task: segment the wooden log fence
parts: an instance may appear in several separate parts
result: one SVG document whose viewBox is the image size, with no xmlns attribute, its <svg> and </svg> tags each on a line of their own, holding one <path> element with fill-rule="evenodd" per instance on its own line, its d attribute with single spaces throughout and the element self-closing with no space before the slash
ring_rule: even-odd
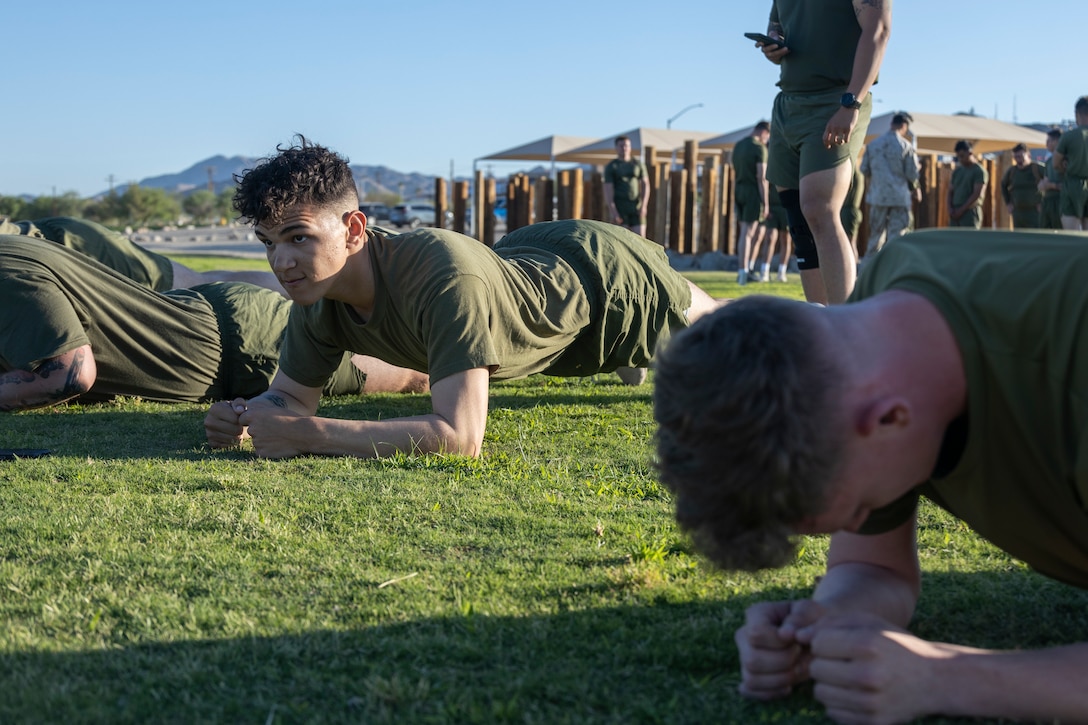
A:
<svg viewBox="0 0 1088 725">
<path fill-rule="evenodd" d="M 671 158 L 659 159 L 654 148 L 646 148 L 650 190 L 646 230 L 647 238 L 681 254 L 735 253 L 737 229 L 735 210 L 735 175 L 727 154 L 700 159 L 697 141 L 686 142 L 682 162 L 674 167 Z M 581 167 L 559 171 L 555 179 L 545 176 L 531 178 L 523 172 L 510 176 L 506 185 L 507 232 L 542 220 L 583 218 L 610 221 L 603 193 L 603 175 L 599 167 L 586 174 Z M 473 236 L 491 244 L 495 237 L 495 209 L 497 181 L 478 172 L 473 182 L 435 179 L 435 208 L 441 219 L 452 206 L 453 229 L 467 232 L 470 203 Z M 916 229 L 950 226 L 947 200 L 953 165 L 933 154 L 921 154 L 920 184 L 923 198 L 913 205 Z M 983 228 L 1008 229 L 1012 224 L 999 191 L 1000 178 L 1012 162 L 1010 153 L 980 160 L 990 176 L 983 202 Z M 868 205 L 863 203 L 863 219 L 858 241 L 859 253 L 864 253 L 868 240 Z"/>
</svg>

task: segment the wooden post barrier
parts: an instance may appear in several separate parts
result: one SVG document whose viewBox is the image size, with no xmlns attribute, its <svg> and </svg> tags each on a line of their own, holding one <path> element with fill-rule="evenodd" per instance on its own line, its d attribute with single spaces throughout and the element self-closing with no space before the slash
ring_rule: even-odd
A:
<svg viewBox="0 0 1088 725">
<path fill-rule="evenodd" d="M 951 164 L 943 163 L 939 165 L 937 177 L 937 202 L 938 206 L 937 227 L 948 227 L 950 223 L 949 211 L 947 200 L 951 182 L 952 169 Z"/>
<path fill-rule="evenodd" d="M 698 172 L 699 168 L 698 159 L 698 142 L 694 140 L 687 140 L 684 144 L 684 164 L 686 180 L 683 193 L 684 197 L 684 212 L 685 248 L 688 254 L 695 254 L 701 251 L 698 247 L 696 235 Z"/>
<path fill-rule="evenodd" d="M 720 236 L 719 249 L 728 256 L 736 253 L 735 193 L 735 171 L 731 163 L 725 160 L 723 154 L 723 162 L 721 168 Z"/>
<path fill-rule="evenodd" d="M 464 232 L 468 206 L 469 194 L 469 182 L 465 181 L 455 181 L 453 187 L 453 209 L 455 229 Z"/>
<path fill-rule="evenodd" d="M 472 205 L 472 217 L 473 237 L 480 241 L 484 241 L 483 230 L 481 222 L 483 218 L 483 200 L 484 172 L 481 170 L 476 170 L 474 178 Z"/>
<path fill-rule="evenodd" d="M 651 187 L 650 204 L 647 222 L 647 237 L 663 246 L 668 248 L 669 192 L 669 168 L 667 163 L 656 163 L 648 169 L 653 180 Z"/>
<path fill-rule="evenodd" d="M 570 219 L 582 219 L 584 210 L 584 186 L 583 169 L 578 167 L 571 170 L 570 201 Z"/>
<path fill-rule="evenodd" d="M 557 198 L 557 219 L 562 220 L 571 219 L 571 195 L 570 191 L 571 183 L 571 172 L 568 170 L 563 170 L 558 173 L 556 194 Z"/>
<path fill-rule="evenodd" d="M 932 228 L 939 226 L 939 213 L 942 202 L 938 191 L 939 162 L 936 154 L 920 154 L 919 157 L 921 166 L 919 176 L 920 185 L 922 190 L 922 201 L 916 204 L 915 229 Z"/>
<path fill-rule="evenodd" d="M 718 248 L 717 243 L 719 235 L 720 209 L 721 198 L 718 191 L 719 171 L 716 158 L 710 157 L 704 163 L 702 185 L 699 233 L 699 248 L 705 252 L 714 251 Z"/>
<path fill-rule="evenodd" d="M 686 198 L 685 191 L 687 184 L 687 169 L 681 169 L 670 175 L 670 194 L 672 202 L 669 207 L 669 247 L 680 254 L 690 253 L 685 225 L 687 216 L 686 209 Z"/>
<path fill-rule="evenodd" d="M 490 247 L 494 245 L 495 237 L 495 221 L 496 181 L 494 178 L 487 178 L 484 183 L 483 197 L 482 236 L 483 243 Z"/>
<path fill-rule="evenodd" d="M 584 186 L 584 197 L 583 218 L 602 221 L 607 221 L 607 205 L 604 200 L 603 189 L 603 174 L 598 167 L 591 172 Z"/>
<path fill-rule="evenodd" d="M 534 218 L 534 222 L 549 221 L 553 221 L 554 211 L 553 207 L 554 187 L 553 179 L 543 176 L 536 179 L 534 186 L 535 202 L 532 206 Z"/>
<path fill-rule="evenodd" d="M 449 209 L 448 198 L 448 189 L 447 180 L 442 177 L 435 177 L 434 203 L 436 224 L 443 227 L 446 214 Z M 456 216 L 453 220 L 452 230 L 461 233 L 464 233 L 463 218 L 459 226 Z"/>
</svg>

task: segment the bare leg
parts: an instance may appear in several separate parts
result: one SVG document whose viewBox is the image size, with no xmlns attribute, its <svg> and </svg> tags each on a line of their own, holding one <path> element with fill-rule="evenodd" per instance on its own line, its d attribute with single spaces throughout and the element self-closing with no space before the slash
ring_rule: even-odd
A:
<svg viewBox="0 0 1088 725">
<path fill-rule="evenodd" d="M 688 323 L 693 323 L 699 318 L 727 304 L 731 300 L 713 298 L 704 291 L 689 280 L 688 283 L 692 298 L 692 303 L 687 312 Z"/>
<path fill-rule="evenodd" d="M 393 366 L 377 358 L 355 354 L 351 359 L 353 365 L 367 375 L 363 393 L 381 393 L 385 392 L 400 393 L 420 393 L 429 391 L 429 379 L 427 375 L 414 370 Z"/>
<path fill-rule="evenodd" d="M 1073 216 L 1061 215 L 1061 221 L 1063 230 L 1073 230 L 1077 231 L 1088 230 L 1088 226 L 1085 225 L 1088 219 L 1083 219 Z"/>
<path fill-rule="evenodd" d="M 832 304 L 843 303 L 853 289 L 857 271 L 857 262 L 852 250 L 850 241 L 841 223 L 840 212 L 850 185 L 852 174 L 852 163 L 843 163 L 832 169 L 812 173 L 801 179 L 799 192 L 802 211 L 813 235 L 820 261 L 820 268 L 826 300 Z M 809 301 L 820 301 L 809 296 Z"/>
<path fill-rule="evenodd" d="M 828 305 L 828 297 L 821 269 L 800 270 L 800 277 L 805 298 L 808 302 L 812 302 L 824 305 Z"/>
</svg>

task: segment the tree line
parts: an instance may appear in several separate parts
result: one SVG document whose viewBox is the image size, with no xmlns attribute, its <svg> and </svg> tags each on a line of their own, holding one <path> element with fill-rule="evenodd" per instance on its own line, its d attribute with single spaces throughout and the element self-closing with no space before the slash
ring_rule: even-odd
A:
<svg viewBox="0 0 1088 725">
<path fill-rule="evenodd" d="M 83 199 L 74 192 L 51 196 L 40 196 L 29 200 L 19 197 L 0 195 L 0 218 L 7 217 L 12 220 L 30 220 L 56 216 L 69 216 L 87 218 L 112 228 L 153 228 L 177 225 L 186 221 L 199 225 L 227 223 L 237 217 L 232 207 L 233 187 L 227 188 L 217 194 L 207 189 L 199 189 L 186 194 L 174 193 L 158 188 L 142 187 L 134 184 L 126 187 L 122 194 L 113 191 L 97 199 Z"/>
</svg>

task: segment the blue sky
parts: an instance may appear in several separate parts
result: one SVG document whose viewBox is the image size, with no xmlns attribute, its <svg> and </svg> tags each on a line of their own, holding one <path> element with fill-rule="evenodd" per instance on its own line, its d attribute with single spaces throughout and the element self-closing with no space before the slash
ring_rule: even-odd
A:
<svg viewBox="0 0 1088 725">
<path fill-rule="evenodd" d="M 369 0 L 193 0 L 183 3 L 55 0 L 47 3 L 6 2 L 0 57 L 6 72 L 0 194 L 96 193 L 108 188 L 108 176 L 120 183 L 180 171 L 214 154 L 264 156 L 298 131 L 360 163 L 437 175 L 470 174 L 474 159 L 552 134 L 605 137 L 639 126 L 660 127 L 685 107 L 702 103 L 673 122 L 673 127 L 725 133 L 768 116 L 778 73 L 741 34 L 765 29 L 770 0 L 626 0 L 552 0 L 548 3 Z M 1088 93 L 1081 35 L 1065 29 L 1088 27 L 1088 4 L 1082 0 L 1029 3 L 1018 0 L 900 0 L 895 5 L 892 40 L 875 95 L 874 114 L 900 109 L 937 113 L 968 111 L 1020 123 L 1069 120 L 1075 98 Z M 495 174 L 509 173 L 521 164 L 492 164 Z"/>
</svg>

